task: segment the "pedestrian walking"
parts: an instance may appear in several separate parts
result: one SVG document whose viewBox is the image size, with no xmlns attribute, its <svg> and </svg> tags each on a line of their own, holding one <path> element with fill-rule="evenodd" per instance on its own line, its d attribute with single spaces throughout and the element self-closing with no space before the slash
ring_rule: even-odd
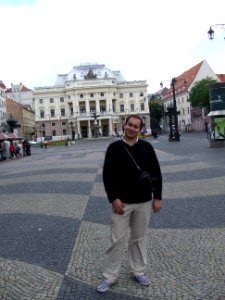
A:
<svg viewBox="0 0 225 300">
<path fill-rule="evenodd" d="M 13 143 L 11 140 L 9 148 L 10 156 L 11 159 L 14 159 L 15 153 L 15 148 Z"/>
<path fill-rule="evenodd" d="M 132 278 L 142 286 L 146 286 L 151 283 L 145 272 L 147 264 L 147 247 L 146 243 L 151 210 L 157 212 L 161 209 L 162 187 L 162 178 L 159 163 L 153 146 L 145 140 L 137 139 L 144 124 L 139 115 L 131 115 L 127 117 L 124 126 L 124 133 L 121 139 L 111 143 L 106 152 L 103 170 L 103 179 L 104 185 L 109 201 L 112 205 L 111 220 L 111 244 L 105 254 L 103 266 L 103 280 L 97 287 L 97 292 L 106 292 L 118 279 L 119 274 L 124 253 L 125 239 L 129 229 L 130 231 L 128 250 L 128 260 Z"/>
</svg>

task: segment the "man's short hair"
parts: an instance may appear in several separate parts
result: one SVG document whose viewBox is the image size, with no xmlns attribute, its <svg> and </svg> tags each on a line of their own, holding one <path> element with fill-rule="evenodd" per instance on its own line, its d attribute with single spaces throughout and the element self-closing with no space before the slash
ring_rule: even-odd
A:
<svg viewBox="0 0 225 300">
<path fill-rule="evenodd" d="M 135 118 L 139 120 L 140 120 L 140 128 L 141 130 L 144 125 L 142 118 L 138 115 L 136 114 L 133 115 L 129 115 L 126 119 L 124 125 L 126 125 L 130 119 L 131 118 Z"/>
</svg>

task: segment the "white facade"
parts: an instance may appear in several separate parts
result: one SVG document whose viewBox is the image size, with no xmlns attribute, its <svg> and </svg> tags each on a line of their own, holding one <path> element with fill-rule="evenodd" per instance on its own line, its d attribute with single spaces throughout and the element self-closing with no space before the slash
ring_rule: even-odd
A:
<svg viewBox="0 0 225 300">
<path fill-rule="evenodd" d="M 187 127 L 192 125 L 191 114 L 191 105 L 189 101 L 189 92 L 193 86 L 196 82 L 209 77 L 218 81 L 219 81 L 218 77 L 211 68 L 206 61 L 202 61 L 201 63 L 195 66 L 176 78 L 177 80 L 176 84 L 175 84 L 177 111 L 181 112 L 178 116 L 178 126 L 181 131 L 185 131 Z M 173 98 L 172 87 L 163 99 L 164 108 L 166 112 L 168 107 L 173 105 Z"/>
<path fill-rule="evenodd" d="M 33 92 L 31 89 L 27 88 L 21 83 L 17 84 L 12 84 L 11 82 L 11 88 L 7 89 L 6 92 L 7 97 L 8 97 L 21 104 L 22 105 L 29 105 L 32 109 L 33 111 L 35 108 L 34 101 Z"/>
<path fill-rule="evenodd" d="M 34 88 L 34 92 L 36 119 L 36 124 L 39 129 L 37 135 L 69 137 L 74 135 L 78 137 L 109 136 L 115 133 L 122 133 L 122 125 L 126 117 L 130 114 L 136 113 L 142 116 L 147 129 L 149 129 L 149 111 L 147 95 L 147 85 L 146 81 L 132 81 L 128 82 L 124 79 L 119 71 L 111 71 L 104 65 L 89 64 L 74 67 L 70 73 L 57 76 L 56 85 L 49 87 L 40 87 Z"/>
<path fill-rule="evenodd" d="M 6 105 L 5 90 L 4 86 L 1 86 L 0 84 L 0 127 L 6 120 L 6 116 L 7 118 L 6 111 Z"/>
</svg>

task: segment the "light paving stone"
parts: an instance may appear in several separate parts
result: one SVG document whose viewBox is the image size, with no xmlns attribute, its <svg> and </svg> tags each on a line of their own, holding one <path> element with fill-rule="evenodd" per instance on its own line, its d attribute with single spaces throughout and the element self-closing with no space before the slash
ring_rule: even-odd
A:
<svg viewBox="0 0 225 300">
<path fill-rule="evenodd" d="M 91 195 L 92 196 L 98 197 L 102 197 L 106 198 L 106 194 L 103 183 L 102 182 L 98 183 L 100 182 L 95 182 L 97 183 L 94 183 L 92 188 Z"/>
<path fill-rule="evenodd" d="M 9 300 L 53 300 L 57 299 L 58 293 L 63 280 L 63 276 L 62 275 L 42 268 L 37 266 L 18 261 L 13 261 L 6 259 L 0 258 L 0 299 Z M 2 272 L 4 269 L 4 273 Z"/>
<path fill-rule="evenodd" d="M 72 218 L 82 219 L 88 200 L 89 196 L 81 195 L 70 195 L 70 197 L 65 194 L 39 194 L 35 193 L 29 197 L 25 194 L 20 194 L 19 198 L 14 195 L 1 195 L 1 213 L 29 213 L 36 214 L 51 215 Z"/>
<path fill-rule="evenodd" d="M 169 182 L 165 182 L 163 188 L 165 197 L 170 198 L 186 198 L 190 197 L 190 198 L 208 195 L 212 195 L 225 196 L 225 176 L 223 176 L 218 178 L 204 179 L 186 181 L 179 181 L 179 184 L 172 184 Z"/>
<path fill-rule="evenodd" d="M 169 165 L 162 166 L 161 169 L 163 173 L 175 173 L 185 171 L 191 171 L 200 170 L 204 170 L 209 168 L 209 165 L 207 163 L 201 162 L 195 163 L 197 162 L 186 162 L 188 163 L 181 164 L 177 164 L 173 166 Z"/>
</svg>

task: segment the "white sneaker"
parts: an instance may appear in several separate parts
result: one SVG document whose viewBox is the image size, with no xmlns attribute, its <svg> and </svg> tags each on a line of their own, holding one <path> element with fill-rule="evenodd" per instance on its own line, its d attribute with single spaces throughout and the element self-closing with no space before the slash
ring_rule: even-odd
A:
<svg viewBox="0 0 225 300">
<path fill-rule="evenodd" d="M 102 281 L 97 287 L 97 291 L 101 293 L 108 291 L 110 287 L 112 284 L 112 283 L 106 280 Z"/>
<path fill-rule="evenodd" d="M 143 275 L 136 275 L 138 276 L 134 276 L 134 280 L 138 282 L 139 284 L 143 286 L 147 286 L 150 285 L 150 280 L 147 276 Z"/>
</svg>

